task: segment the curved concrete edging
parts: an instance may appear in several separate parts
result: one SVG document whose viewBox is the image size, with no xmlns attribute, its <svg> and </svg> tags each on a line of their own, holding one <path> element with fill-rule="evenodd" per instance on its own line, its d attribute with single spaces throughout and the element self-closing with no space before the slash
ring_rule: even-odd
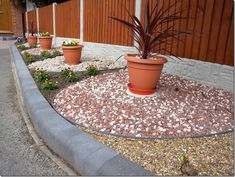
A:
<svg viewBox="0 0 235 177">
<path fill-rule="evenodd" d="M 96 140 L 88 134 L 77 128 L 59 115 L 56 112 L 42 95 L 38 89 L 36 84 L 22 58 L 15 45 L 10 48 L 13 56 L 13 63 L 15 67 L 24 100 L 25 106 L 30 116 L 35 129 L 38 134 L 51 149 L 69 163 L 82 175 L 151 175 L 151 173 L 134 163 L 121 156 L 121 155 Z"/>
</svg>

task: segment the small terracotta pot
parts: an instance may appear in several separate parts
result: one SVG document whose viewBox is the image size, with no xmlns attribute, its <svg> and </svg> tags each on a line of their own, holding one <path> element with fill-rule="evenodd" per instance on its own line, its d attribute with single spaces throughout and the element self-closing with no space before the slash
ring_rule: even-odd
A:
<svg viewBox="0 0 235 177">
<path fill-rule="evenodd" d="M 52 41 L 53 37 L 51 36 L 40 36 L 39 39 L 40 48 L 43 50 L 47 50 L 51 49 L 52 43 Z"/>
<path fill-rule="evenodd" d="M 27 40 L 28 40 L 29 45 L 32 46 L 37 44 L 37 36 L 28 36 Z"/>
<path fill-rule="evenodd" d="M 140 59 L 137 55 L 129 54 L 124 57 L 127 60 L 128 64 L 128 71 L 130 83 L 128 86 L 130 91 L 133 93 L 143 95 L 148 95 L 153 93 L 156 91 L 156 87 L 161 75 L 162 69 L 164 65 L 167 61 L 165 58 L 158 56 L 154 57 L 154 59 Z"/>
<path fill-rule="evenodd" d="M 70 65 L 75 65 L 80 63 L 80 61 L 82 49 L 85 46 L 81 45 L 77 45 L 79 46 L 63 46 L 62 48 L 65 59 L 65 62 Z"/>
</svg>

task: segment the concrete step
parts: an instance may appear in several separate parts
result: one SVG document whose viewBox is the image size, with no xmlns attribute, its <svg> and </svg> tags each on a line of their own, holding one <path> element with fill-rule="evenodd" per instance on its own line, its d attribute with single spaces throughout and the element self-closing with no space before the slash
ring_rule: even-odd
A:
<svg viewBox="0 0 235 177">
<path fill-rule="evenodd" d="M 18 38 L 16 36 L 12 35 L 0 35 L 0 41 L 9 40 L 15 40 Z"/>
</svg>

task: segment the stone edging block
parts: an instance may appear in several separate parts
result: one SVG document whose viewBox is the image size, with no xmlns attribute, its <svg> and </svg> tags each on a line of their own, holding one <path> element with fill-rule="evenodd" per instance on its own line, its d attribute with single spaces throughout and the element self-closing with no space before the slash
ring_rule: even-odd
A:
<svg viewBox="0 0 235 177">
<path fill-rule="evenodd" d="M 148 175 L 152 174 L 143 168 L 121 156 L 121 155 L 107 147 L 107 146 L 99 142 L 89 135 L 67 121 L 58 114 L 56 112 L 42 95 L 39 90 L 15 45 L 10 48 L 13 57 L 12 62 L 15 67 L 24 100 L 25 106 L 29 114 L 35 129 L 38 134 L 49 147 L 57 154 L 70 163 L 79 174 L 84 175 L 139 175 L 143 176 Z"/>
</svg>

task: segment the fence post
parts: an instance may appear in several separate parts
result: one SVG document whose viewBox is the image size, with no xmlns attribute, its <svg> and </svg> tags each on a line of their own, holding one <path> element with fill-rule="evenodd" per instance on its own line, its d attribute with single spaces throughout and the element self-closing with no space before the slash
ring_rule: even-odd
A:
<svg viewBox="0 0 235 177">
<path fill-rule="evenodd" d="M 83 42 L 83 22 L 84 8 L 84 0 L 80 0 L 80 41 Z"/>
<path fill-rule="evenodd" d="M 135 5 L 135 15 L 140 21 L 141 19 L 141 6 L 142 0 L 136 0 Z M 139 45 L 135 40 L 134 43 L 134 47 L 135 45 L 138 49 Z"/>
<path fill-rule="evenodd" d="M 26 26 L 26 31 L 27 37 L 29 35 L 28 24 L 28 12 L 26 10 L 25 16 L 26 22 L 25 20 Z"/>
<path fill-rule="evenodd" d="M 52 5 L 53 9 L 53 29 L 54 41 L 54 45 L 56 45 L 56 7 L 57 3 L 53 3 L 53 7 Z"/>
<path fill-rule="evenodd" d="M 39 10 L 40 9 L 36 8 L 36 14 L 37 28 L 37 34 L 39 34 L 39 26 L 40 28 L 39 23 Z"/>
</svg>

